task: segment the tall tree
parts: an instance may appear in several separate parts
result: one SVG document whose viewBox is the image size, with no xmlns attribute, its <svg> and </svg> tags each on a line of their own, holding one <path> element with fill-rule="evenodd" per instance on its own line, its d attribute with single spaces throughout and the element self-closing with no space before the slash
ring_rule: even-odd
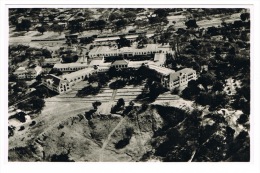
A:
<svg viewBox="0 0 260 173">
<path fill-rule="evenodd" d="M 23 19 L 21 23 L 19 23 L 16 25 L 16 29 L 19 31 L 27 31 L 28 33 L 30 26 L 31 28 L 31 21 L 27 19 Z"/>
<path fill-rule="evenodd" d="M 43 33 L 47 31 L 46 28 L 47 27 L 42 26 L 37 28 L 38 32 L 40 32 L 43 36 Z"/>
</svg>

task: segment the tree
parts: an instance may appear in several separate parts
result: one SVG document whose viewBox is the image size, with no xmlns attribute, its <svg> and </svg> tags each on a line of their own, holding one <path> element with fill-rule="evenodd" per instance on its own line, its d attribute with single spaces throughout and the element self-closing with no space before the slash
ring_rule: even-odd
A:
<svg viewBox="0 0 260 173">
<path fill-rule="evenodd" d="M 118 44 L 118 49 L 122 48 L 123 47 L 130 47 L 130 40 L 126 39 L 125 36 L 120 36 L 120 39 L 116 40 L 117 46 Z"/>
<path fill-rule="evenodd" d="M 97 102 L 93 102 L 92 105 L 95 110 L 98 109 L 96 108 L 102 104 L 100 101 L 95 101 Z"/>
<path fill-rule="evenodd" d="M 213 85 L 212 90 L 215 91 L 223 91 L 224 87 L 223 83 L 219 81 L 216 81 Z"/>
<path fill-rule="evenodd" d="M 18 23 L 17 17 L 15 16 L 11 16 L 9 19 L 10 23 L 13 25 L 17 25 Z"/>
<path fill-rule="evenodd" d="M 54 21 L 55 17 L 55 15 L 51 14 L 48 15 L 48 16 L 50 20 L 50 21 Z"/>
<path fill-rule="evenodd" d="M 13 74 L 9 74 L 8 77 L 9 82 L 16 82 L 17 80 L 17 76 Z"/>
<path fill-rule="evenodd" d="M 123 19 L 119 19 L 119 20 L 115 22 L 116 28 L 118 30 L 125 27 L 127 24 L 127 20 Z"/>
<path fill-rule="evenodd" d="M 83 30 L 84 29 L 82 24 L 80 20 L 72 20 L 72 22 L 71 20 L 68 26 L 68 27 L 70 31 L 70 33 L 73 33 L 82 32 Z"/>
<path fill-rule="evenodd" d="M 198 28 L 198 26 L 195 19 L 191 19 L 187 21 L 186 20 L 185 24 L 189 30 L 190 27 L 191 28 Z"/>
<path fill-rule="evenodd" d="M 121 99 L 118 99 L 117 103 L 118 107 L 122 107 L 123 106 L 124 107 L 125 106 L 125 102 L 123 98 L 119 98 Z"/>
<path fill-rule="evenodd" d="M 131 11 L 129 11 L 125 13 L 124 16 L 126 18 L 130 20 L 131 21 L 133 21 L 136 17 L 136 13 Z"/>
<path fill-rule="evenodd" d="M 57 76 L 64 74 L 58 69 L 54 68 L 52 68 L 49 73 L 49 74 L 53 74 Z"/>
<path fill-rule="evenodd" d="M 114 21 L 116 19 L 120 19 L 121 17 L 121 15 L 119 13 L 115 12 L 116 13 L 111 13 L 109 17 L 109 21 Z"/>
<path fill-rule="evenodd" d="M 250 13 L 242 13 L 240 16 L 241 20 L 244 21 L 245 21 L 250 19 Z"/>
<path fill-rule="evenodd" d="M 54 23 L 53 30 L 54 32 L 58 32 L 61 36 L 61 34 L 65 29 L 65 27 L 61 25 L 55 24 Z"/>
<path fill-rule="evenodd" d="M 155 13 L 157 17 L 158 15 L 158 17 L 161 18 L 167 17 L 168 13 L 166 9 L 160 8 L 161 9 L 157 9 L 154 11 L 154 15 Z"/>
<path fill-rule="evenodd" d="M 149 24 L 148 21 L 144 20 L 146 21 L 142 20 L 135 20 L 135 26 L 136 24 L 137 28 L 142 27 L 144 27 L 148 25 Z"/>
<path fill-rule="evenodd" d="M 209 89 L 207 88 L 208 86 L 213 84 L 214 83 L 216 79 L 215 77 L 212 73 L 208 72 L 204 74 L 203 74 L 198 78 L 198 82 L 201 84 L 202 84 L 203 87 L 207 90 Z"/>
<path fill-rule="evenodd" d="M 24 81 L 18 80 L 20 81 L 17 81 L 15 86 L 14 87 L 14 92 L 16 93 L 21 92 L 25 92 L 26 91 L 28 87 L 25 81 Z"/>
<path fill-rule="evenodd" d="M 45 101 L 42 99 L 38 97 L 32 97 L 32 98 L 29 103 L 32 104 L 32 109 L 36 111 L 36 112 L 40 112 L 43 108 L 45 105 Z"/>
<path fill-rule="evenodd" d="M 138 42 L 138 47 L 143 48 L 141 47 L 145 47 L 143 46 L 148 43 L 148 39 L 145 34 L 139 34 L 137 38 L 136 39 L 137 44 Z"/>
<path fill-rule="evenodd" d="M 17 24 L 16 26 L 16 30 L 21 31 L 27 31 L 28 33 L 30 26 L 31 28 L 31 21 L 27 19 L 23 19 L 22 22 Z"/>
<path fill-rule="evenodd" d="M 42 51 L 42 55 L 46 58 L 52 58 L 52 56 L 51 52 L 47 49 L 43 49 Z"/>
<path fill-rule="evenodd" d="M 249 116 L 245 114 L 244 114 L 240 115 L 241 116 L 237 119 L 237 123 L 242 124 L 244 124 L 249 121 Z"/>
<path fill-rule="evenodd" d="M 98 20 L 96 23 L 97 27 L 101 32 L 101 34 L 103 30 L 106 26 L 106 22 L 103 20 Z"/>
</svg>

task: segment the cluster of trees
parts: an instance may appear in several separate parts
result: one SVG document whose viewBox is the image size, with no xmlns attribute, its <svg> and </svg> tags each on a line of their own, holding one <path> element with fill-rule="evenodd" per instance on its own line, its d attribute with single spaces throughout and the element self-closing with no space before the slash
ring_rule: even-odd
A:
<svg viewBox="0 0 260 173">
<path fill-rule="evenodd" d="M 118 100 L 116 104 L 116 105 L 111 108 L 111 113 L 114 114 L 121 110 L 123 110 L 124 106 L 125 106 L 125 102 L 123 98 L 122 98 L 118 99 Z"/>
<path fill-rule="evenodd" d="M 16 76 L 12 76 L 15 78 L 13 79 L 16 83 L 13 86 L 9 85 L 8 90 L 8 102 L 10 105 L 16 102 L 20 99 L 23 98 L 23 97 L 26 93 L 29 87 L 28 86 L 25 81 L 16 79 Z"/>
<path fill-rule="evenodd" d="M 118 44 L 118 49 L 122 48 L 123 47 L 130 47 L 131 45 L 131 44 L 130 40 L 126 39 L 125 36 L 120 36 L 120 37 L 117 41 L 116 39 L 117 46 Z"/>
<path fill-rule="evenodd" d="M 156 16 L 154 17 L 152 16 L 148 17 L 149 21 L 149 23 L 153 25 L 154 24 L 163 24 L 167 25 L 169 22 L 167 18 L 167 17 L 169 13 L 167 9 L 159 8 L 160 9 L 156 9 L 155 8 L 154 13 Z"/>
<path fill-rule="evenodd" d="M 223 91 L 224 87 L 224 83 L 217 81 L 214 75 L 208 72 L 201 75 L 196 82 L 193 80 L 189 82 L 187 87 L 182 91 L 182 97 L 186 99 L 194 100 L 197 103 L 204 106 L 209 105 L 211 110 L 215 110 L 218 108 L 224 107 L 228 104 L 229 100 L 227 94 Z"/>
<path fill-rule="evenodd" d="M 141 48 L 145 47 L 146 44 L 148 44 L 148 39 L 146 35 L 144 34 L 139 34 L 135 41 L 138 43 L 138 46 L 136 47 Z"/>
<path fill-rule="evenodd" d="M 41 111 L 45 105 L 45 103 L 44 99 L 40 98 L 36 96 L 34 96 L 21 102 L 17 105 L 19 109 L 21 109 L 26 111 L 30 111 L 37 112 L 35 113 L 41 112 Z"/>
<path fill-rule="evenodd" d="M 89 44 L 93 42 L 94 41 L 94 37 L 84 37 L 79 39 L 80 41 L 78 42 L 85 44 Z"/>
<path fill-rule="evenodd" d="M 157 111 L 167 123 L 162 128 L 155 132 L 153 139 L 152 145 L 155 149 L 154 155 L 159 156 L 162 160 L 167 162 L 202 161 L 249 161 L 250 157 L 249 136 L 248 132 L 243 131 L 237 136 L 235 136 L 235 129 L 233 129 L 229 126 L 227 121 L 221 115 L 215 114 L 209 114 L 203 117 L 202 116 L 202 112 L 196 109 L 191 112 L 187 112 L 177 108 L 161 106 L 156 106 Z M 213 124 L 209 125 L 202 124 L 204 118 L 212 120 Z M 161 141 L 163 136 L 165 140 Z"/>
<path fill-rule="evenodd" d="M 107 85 L 107 82 L 110 80 L 108 76 L 104 73 L 97 73 L 99 74 L 94 74 L 90 76 L 88 76 L 90 77 L 85 79 L 91 84 L 87 86 L 78 91 L 77 95 L 78 97 L 82 97 L 90 95 L 94 95 L 98 94 L 103 86 Z"/>
<path fill-rule="evenodd" d="M 41 61 L 43 61 L 42 58 L 51 58 L 52 56 L 52 52 L 47 49 L 41 49 L 27 46 L 21 45 L 16 45 L 14 46 L 9 46 L 9 55 L 13 65 L 17 64 L 18 63 L 23 62 L 28 59 L 29 60 L 29 64 L 36 60 Z"/>
<path fill-rule="evenodd" d="M 16 30 L 19 31 L 27 31 L 28 32 L 31 26 L 31 21 L 27 19 L 23 19 L 19 24 L 17 21 L 16 26 Z"/>
<path fill-rule="evenodd" d="M 101 86 L 94 86 L 90 85 L 88 86 L 87 86 L 78 91 L 77 96 L 78 97 L 82 97 L 90 95 L 95 95 L 99 93 L 101 88 L 99 87 Z"/>
<path fill-rule="evenodd" d="M 123 135 L 123 139 L 119 141 L 115 144 L 115 148 L 117 149 L 121 149 L 128 145 L 132 136 L 134 133 L 134 129 L 132 127 L 128 127 L 125 129 L 125 133 Z"/>
</svg>

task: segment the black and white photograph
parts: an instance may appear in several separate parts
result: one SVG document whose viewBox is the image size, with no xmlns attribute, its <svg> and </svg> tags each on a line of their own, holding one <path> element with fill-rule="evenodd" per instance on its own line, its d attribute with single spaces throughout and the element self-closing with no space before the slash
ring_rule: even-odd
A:
<svg viewBox="0 0 260 173">
<path fill-rule="evenodd" d="M 223 162 L 232 163 L 243 162 L 248 163 L 252 162 L 252 139 L 252 116 L 257 116 L 252 113 L 252 40 L 253 7 L 248 6 L 205 6 L 199 7 L 127 5 L 107 5 L 90 7 L 86 6 L 63 6 L 34 5 L 22 6 L 7 6 L 6 46 L 8 51 L 6 59 L 8 95 L 6 112 L 3 116 L 7 123 L 5 127 L 7 144 L 7 163 L 26 162 L 79 162 L 83 163 L 96 162 L 128 163 L 133 162 L 169 162 L 173 164 L 177 162 L 191 162 L 202 163 Z"/>
</svg>

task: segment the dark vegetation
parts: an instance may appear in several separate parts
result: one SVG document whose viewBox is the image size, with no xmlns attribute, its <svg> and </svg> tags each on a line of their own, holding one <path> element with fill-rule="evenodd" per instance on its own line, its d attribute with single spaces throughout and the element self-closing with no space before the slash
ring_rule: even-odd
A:
<svg viewBox="0 0 260 173">
<path fill-rule="evenodd" d="M 201 161 L 249 161 L 250 158 L 249 135 L 246 131 L 242 131 L 238 136 L 234 136 L 235 130 L 230 127 L 225 119 L 220 114 L 209 114 L 205 117 L 201 116 L 202 112 L 195 110 L 191 112 L 188 112 L 178 108 L 159 106 L 153 106 L 163 118 L 165 123 L 163 127 L 155 132 L 152 141 L 152 145 L 155 149 L 155 153 L 145 153 L 144 159 L 152 155 L 160 157 L 163 161 L 170 162 L 175 162 L 192 161 L 196 162 Z M 206 125 L 201 122 L 206 118 L 212 119 L 215 122 L 211 125 Z"/>
</svg>

